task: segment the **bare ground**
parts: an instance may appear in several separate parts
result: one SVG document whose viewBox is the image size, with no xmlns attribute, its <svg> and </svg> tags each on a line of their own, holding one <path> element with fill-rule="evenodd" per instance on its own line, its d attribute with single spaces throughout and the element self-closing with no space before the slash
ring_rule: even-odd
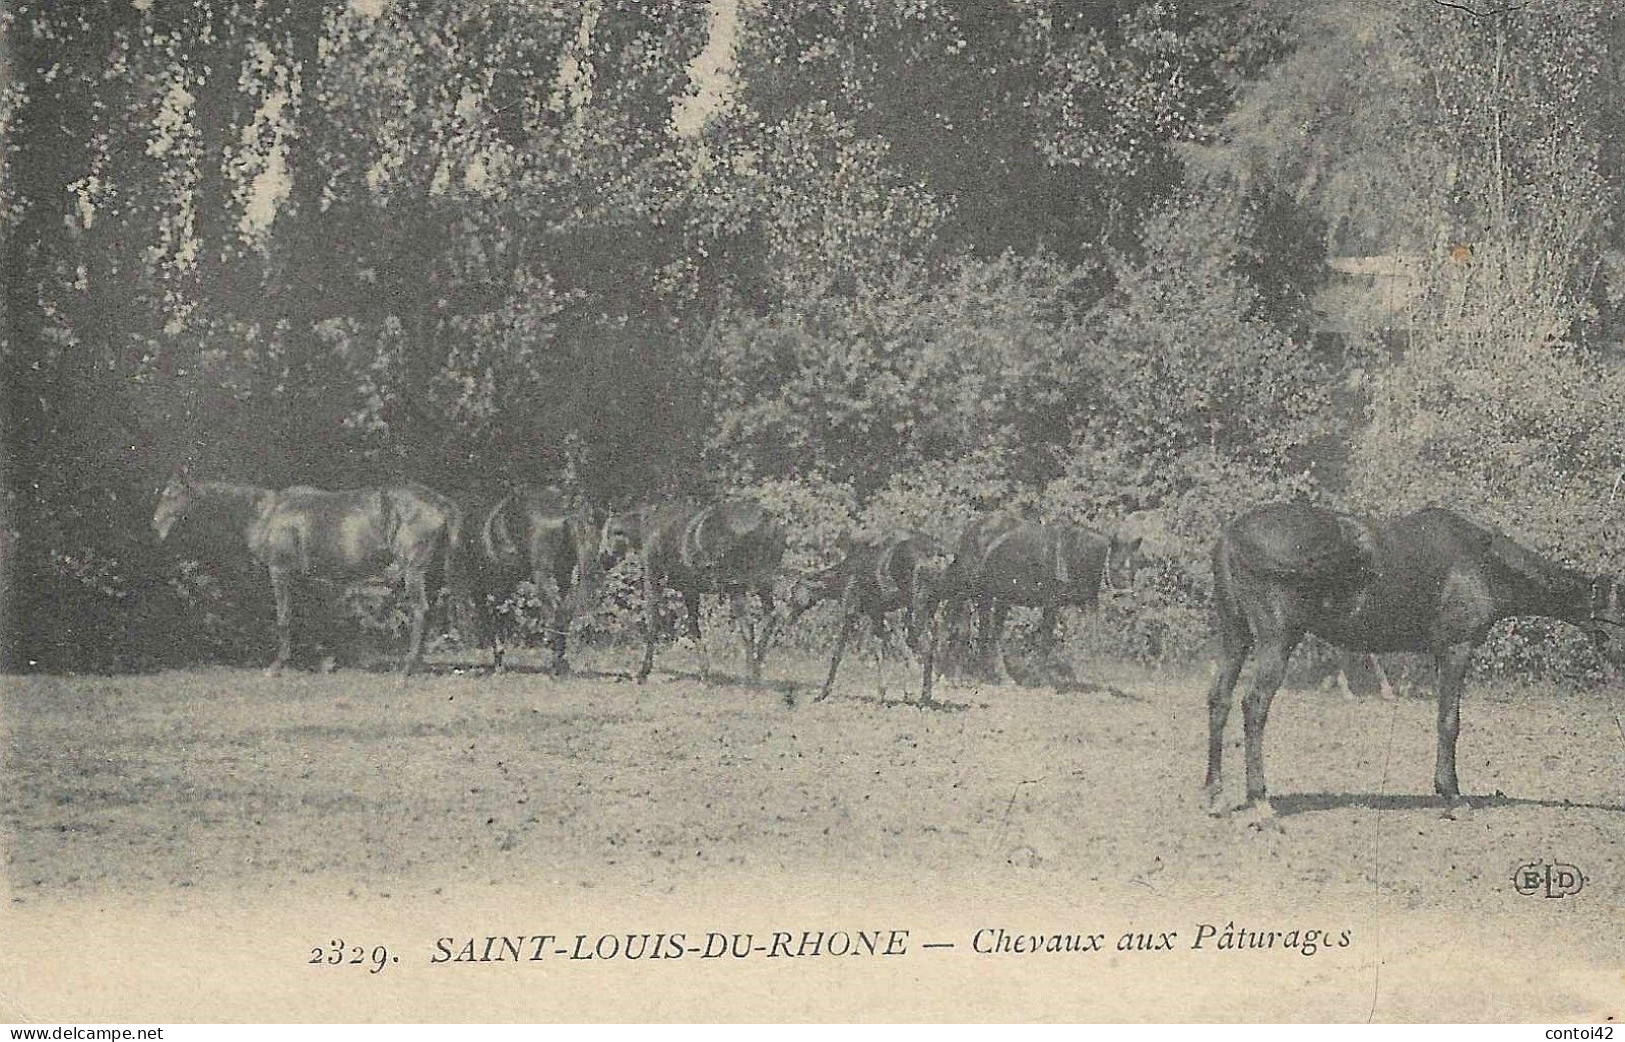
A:
<svg viewBox="0 0 1625 1042">
<path fill-rule="evenodd" d="M 5 736 L 0 792 L 10 904 L 14 1014 L 74 1014 L 71 982 L 110 972 L 105 962 L 60 952 L 52 932 L 111 923 L 126 985 L 107 985 L 94 1009 L 118 1014 L 242 1010 L 265 1019 L 298 1019 L 257 990 L 197 1008 L 175 976 L 145 966 L 130 931 L 191 930 L 214 916 L 245 922 L 387 922 L 414 965 L 427 959 L 429 938 L 569 926 L 572 931 L 813 929 L 808 923 L 906 921 L 917 942 L 935 937 L 957 949 L 909 955 L 906 988 L 868 970 L 852 979 L 801 969 L 793 990 L 760 958 L 734 974 L 744 991 L 608 999 L 589 982 L 573 998 L 459 985 L 424 1008 L 441 980 L 391 971 L 414 989 L 328 992 L 294 975 L 288 985 L 330 1016 L 436 1017 L 469 997 L 514 1017 L 687 1017 L 1148 1019 L 1477 1020 L 1604 1018 L 1625 1010 L 1625 746 L 1620 691 L 1470 685 L 1459 760 L 1468 808 L 1452 811 L 1432 797 L 1433 704 L 1286 690 L 1275 700 L 1266 753 L 1279 828 L 1259 830 L 1203 812 L 1206 677 L 1085 663 L 1069 688 L 946 685 L 939 709 L 909 703 L 918 680 L 894 663 L 888 700 L 876 695 L 872 662 L 851 661 L 830 701 L 812 701 L 823 663 L 810 657 L 769 660 L 766 683 L 700 682 L 684 652 L 667 649 L 648 685 L 630 683 L 631 650 L 585 653 L 574 676 L 458 673 L 447 663 L 401 687 L 389 675 L 359 672 L 273 678 L 226 668 L 129 677 L 21 677 L 2 680 Z M 1074 962 L 973 954 L 976 930 L 1003 926 L 1035 932 L 1178 930 L 1177 954 L 1101 956 L 1086 988 Z M 1227 953 L 1189 947 L 1201 927 L 1351 932 L 1348 948 Z M 1564 900 L 1519 895 L 1512 872 L 1531 861 L 1580 865 L 1586 888 Z M 286 974 L 322 927 L 289 928 Z M 1240 793 L 1240 750 L 1231 743 L 1228 783 Z M 987 990 L 968 1005 L 960 979 Z"/>
</svg>

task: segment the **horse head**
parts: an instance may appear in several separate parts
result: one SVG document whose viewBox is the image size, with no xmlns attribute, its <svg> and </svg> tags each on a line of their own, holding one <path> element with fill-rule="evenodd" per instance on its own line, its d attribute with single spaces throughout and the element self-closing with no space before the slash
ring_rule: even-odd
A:
<svg viewBox="0 0 1625 1042">
<path fill-rule="evenodd" d="M 1127 539 L 1115 534 L 1110 539 L 1100 581 L 1105 588 L 1116 591 L 1129 588 L 1133 585 L 1135 574 L 1146 562 L 1140 551 L 1142 537 Z"/>
<path fill-rule="evenodd" d="M 824 590 L 825 584 L 821 582 L 819 576 L 809 576 L 796 579 L 790 587 L 786 601 L 790 621 L 793 622 L 826 597 Z"/>
<path fill-rule="evenodd" d="M 1625 585 L 1615 576 L 1605 574 L 1594 577 L 1590 583 L 1587 614 L 1580 626 L 1586 631 L 1601 654 L 1615 665 L 1625 665 Z"/>
<path fill-rule="evenodd" d="M 187 513 L 197 496 L 198 486 L 191 476 L 187 467 L 183 464 L 174 469 L 161 493 L 153 519 L 153 526 L 159 541 L 164 541 L 176 522 Z"/>
<path fill-rule="evenodd" d="M 632 551 L 642 548 L 642 515 L 638 510 L 608 515 L 601 528 L 598 550 L 599 564 L 602 571 L 607 572 L 611 570 Z"/>
</svg>

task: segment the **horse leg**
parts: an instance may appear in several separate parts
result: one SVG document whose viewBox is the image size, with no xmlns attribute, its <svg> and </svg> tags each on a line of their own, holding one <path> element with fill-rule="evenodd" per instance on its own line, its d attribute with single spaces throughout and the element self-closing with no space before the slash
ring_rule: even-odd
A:
<svg viewBox="0 0 1625 1042">
<path fill-rule="evenodd" d="M 572 619 L 570 605 L 564 592 L 565 588 L 562 583 L 559 587 L 559 595 L 555 603 L 549 640 L 553 655 L 551 670 L 554 675 L 563 675 L 569 673 L 570 669 L 567 659 L 567 637 Z"/>
<path fill-rule="evenodd" d="M 1454 800 L 1460 796 L 1456 767 L 1456 748 L 1460 722 L 1460 704 L 1466 672 L 1471 660 L 1473 644 L 1457 644 L 1439 650 L 1435 655 L 1438 671 L 1438 704 L 1437 723 L 1438 743 L 1435 774 L 1435 790 L 1438 795 Z"/>
<path fill-rule="evenodd" d="M 1213 682 L 1208 691 L 1209 727 L 1208 760 L 1204 791 L 1209 813 L 1215 815 L 1223 813 L 1222 796 L 1222 762 L 1224 747 L 1224 732 L 1233 701 L 1234 689 L 1253 644 L 1252 628 L 1234 590 L 1225 544 L 1221 542 L 1214 553 L 1214 611 L 1222 649 L 1222 657 Z"/>
<path fill-rule="evenodd" d="M 636 682 L 641 683 L 645 682 L 652 671 L 655 644 L 658 625 L 659 607 L 658 598 L 659 590 L 653 576 L 646 567 L 644 577 L 645 651 L 643 659 L 636 676 Z"/>
<path fill-rule="evenodd" d="M 830 695 L 845 646 L 851 635 L 858 616 L 854 613 L 843 612 L 842 625 L 833 652 L 827 677 L 822 689 L 815 701 L 822 701 Z"/>
<path fill-rule="evenodd" d="M 753 677 L 759 679 L 766 655 L 776 634 L 779 621 L 771 585 L 767 584 L 756 591 L 766 617 L 757 646 Z"/>
<path fill-rule="evenodd" d="M 990 631 L 988 636 L 989 656 L 995 676 L 1000 684 L 1015 684 L 1016 682 L 1008 669 L 1004 654 L 1002 639 L 1010 608 L 1009 604 L 997 601 L 992 608 L 990 622 Z"/>
<path fill-rule="evenodd" d="M 938 613 L 932 612 L 928 620 L 922 659 L 923 669 L 921 695 L 920 700 L 921 704 L 931 704 L 935 656 L 939 633 Z"/>
<path fill-rule="evenodd" d="M 1393 701 L 1396 697 L 1396 693 L 1378 656 L 1373 653 L 1369 658 L 1379 684 L 1379 690 L 1380 698 L 1385 701 Z"/>
<path fill-rule="evenodd" d="M 978 674 L 984 676 L 993 676 L 995 672 L 992 655 L 995 636 L 991 621 L 993 606 L 991 598 L 978 598 L 974 610 L 973 632 L 971 638 L 975 651 L 973 656 Z"/>
<path fill-rule="evenodd" d="M 1272 699 L 1283 681 L 1290 656 L 1302 634 L 1286 631 L 1259 638 L 1257 672 L 1243 703 L 1244 736 L 1246 769 L 1246 806 L 1255 808 L 1262 819 L 1272 817 L 1273 811 L 1268 801 L 1263 758 L 1263 736 Z"/>
<path fill-rule="evenodd" d="M 1042 649 L 1042 653 L 1045 671 L 1052 679 L 1062 676 L 1056 665 L 1058 641 L 1057 636 L 1057 628 L 1059 607 L 1054 603 L 1043 606 L 1039 629 L 1039 645 Z"/>
<path fill-rule="evenodd" d="M 1222 761 L 1224 745 L 1224 732 L 1233 700 L 1234 689 L 1247 657 L 1250 642 L 1244 641 L 1232 643 L 1228 638 L 1225 642 L 1224 656 L 1207 696 L 1209 715 L 1208 763 L 1204 789 L 1210 813 L 1219 814 L 1222 809 Z"/>
<path fill-rule="evenodd" d="M 876 645 L 877 694 L 883 704 L 886 697 L 885 656 L 886 646 L 889 634 L 883 613 L 870 616 L 870 630 Z"/>
<path fill-rule="evenodd" d="M 737 587 L 730 590 L 728 594 L 731 613 L 741 636 L 744 647 L 747 676 L 753 681 L 758 679 L 757 665 L 755 657 L 756 643 L 754 621 L 749 604 L 747 591 L 743 588 Z"/>
<path fill-rule="evenodd" d="M 708 681 L 711 675 L 709 652 L 701 631 L 700 616 L 701 603 L 700 594 L 696 592 L 686 592 L 682 594 L 684 602 L 688 635 L 695 645 L 700 661 L 700 671 L 702 679 Z"/>
<path fill-rule="evenodd" d="M 407 573 L 406 582 L 407 590 L 413 604 L 413 616 L 408 653 L 399 673 L 403 681 L 421 663 L 423 642 L 429 606 L 426 585 L 426 575 L 423 569 L 414 569 Z"/>
<path fill-rule="evenodd" d="M 266 676 L 278 675 L 291 659 L 292 577 L 286 569 L 273 565 L 268 569 L 275 604 L 278 640 L 278 651 L 275 659 L 266 671 Z"/>
</svg>

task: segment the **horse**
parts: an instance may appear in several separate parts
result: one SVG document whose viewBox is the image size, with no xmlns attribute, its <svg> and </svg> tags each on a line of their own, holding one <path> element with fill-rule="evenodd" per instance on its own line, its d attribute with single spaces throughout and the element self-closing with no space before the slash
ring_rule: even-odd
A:
<svg viewBox="0 0 1625 1042">
<path fill-rule="evenodd" d="M 1043 611 L 1039 629 L 1046 649 L 1053 649 L 1059 609 L 1064 606 L 1096 608 L 1101 588 L 1118 589 L 1131 584 L 1137 565 L 1141 538 L 1125 539 L 1076 525 L 1029 521 L 1006 515 L 995 515 L 972 522 L 963 532 L 943 583 L 942 598 L 952 616 L 973 603 L 978 617 L 976 660 L 984 672 L 1008 675 L 1001 647 L 1002 631 L 1011 605 L 1035 607 Z"/>
<path fill-rule="evenodd" d="M 602 573 L 593 567 L 596 545 L 589 516 L 560 487 L 519 486 L 482 512 L 477 538 L 469 541 L 468 563 L 458 570 L 464 582 L 472 586 L 479 642 L 492 647 L 494 673 L 503 670 L 505 628 L 488 596 L 510 593 L 519 581 L 531 580 L 540 596 L 551 599 L 551 623 L 548 629 L 548 643 L 553 653 L 551 669 L 556 675 L 569 672 L 566 647 L 569 628 L 578 607 Z"/>
<path fill-rule="evenodd" d="M 764 508 L 750 500 L 730 498 L 704 504 L 691 501 L 671 501 L 647 505 L 606 519 L 599 541 L 600 566 L 606 573 L 631 551 L 640 553 L 645 619 L 645 653 L 635 679 L 641 684 L 652 672 L 660 604 L 667 587 L 681 594 L 686 610 L 688 635 L 699 646 L 703 675 L 709 676 L 709 658 L 701 638 L 699 612 L 701 594 L 717 594 L 728 598 L 745 644 L 747 670 L 752 681 L 760 678 L 761 665 L 775 625 L 773 584 L 787 546 L 785 527 Z M 761 640 L 757 640 L 746 597 L 752 591 L 760 599 L 767 621 Z"/>
<path fill-rule="evenodd" d="M 841 605 L 842 621 L 827 676 L 817 700 L 829 697 L 843 652 L 860 618 L 867 618 L 878 643 L 877 675 L 880 679 L 880 695 L 884 699 L 885 616 L 893 611 L 904 610 L 908 643 L 921 653 L 923 668 L 921 704 L 931 704 L 934 656 L 937 639 L 936 609 L 944 568 L 939 562 L 943 554 L 935 540 L 917 531 L 892 531 L 872 541 L 847 543 L 844 557 L 834 565 L 793 584 L 787 626 L 795 623 L 807 610 L 824 601 L 837 600 Z M 923 634 L 920 622 L 923 617 L 928 623 Z"/>
<path fill-rule="evenodd" d="M 267 673 L 277 675 L 291 658 L 292 596 L 299 581 L 318 578 L 342 582 L 381 578 L 389 583 L 402 582 L 412 602 L 413 614 L 409 648 L 400 670 L 403 680 L 420 662 L 428 609 L 427 574 L 437 558 L 443 563 L 443 583 L 454 588 L 451 565 L 462 537 L 463 512 L 451 499 L 421 485 L 411 483 L 377 488 L 327 491 L 301 485 L 282 490 L 258 519 L 252 534 L 253 551 L 268 569 L 277 610 L 278 654 Z"/>
<path fill-rule="evenodd" d="M 449 586 L 452 551 L 461 539 L 462 513 L 450 500 L 420 485 L 410 484 L 374 489 L 328 492 L 304 485 L 276 491 L 252 485 L 195 481 L 185 467 L 177 468 L 161 494 L 152 523 L 161 542 L 183 518 L 189 528 L 211 530 L 224 547 L 239 548 L 268 572 L 276 610 L 279 650 L 266 674 L 277 675 L 291 658 L 292 594 L 297 580 L 314 577 L 348 582 L 382 576 L 405 584 L 414 606 L 410 648 L 402 667 L 403 679 L 421 660 L 421 649 L 428 608 L 427 574 L 436 557 L 443 561 Z"/>
<path fill-rule="evenodd" d="M 1581 627 L 1601 643 L 1612 628 L 1625 625 L 1616 582 L 1609 576 L 1592 578 L 1553 563 L 1504 536 L 1443 508 L 1432 507 L 1392 519 L 1369 520 L 1299 502 L 1261 506 L 1224 527 L 1213 549 L 1214 599 L 1224 658 L 1208 693 L 1209 739 L 1205 790 L 1211 812 L 1220 813 L 1223 734 L 1238 676 L 1250 652 L 1257 653 L 1257 672 L 1243 703 L 1247 809 L 1271 817 L 1261 751 L 1270 702 L 1281 683 L 1293 649 L 1307 632 L 1354 652 L 1431 652 L 1438 668 L 1437 747 L 1434 792 L 1452 802 L 1460 798 L 1456 761 L 1460 699 L 1471 656 L 1497 621 L 1514 616 L 1546 616 Z"/>
</svg>

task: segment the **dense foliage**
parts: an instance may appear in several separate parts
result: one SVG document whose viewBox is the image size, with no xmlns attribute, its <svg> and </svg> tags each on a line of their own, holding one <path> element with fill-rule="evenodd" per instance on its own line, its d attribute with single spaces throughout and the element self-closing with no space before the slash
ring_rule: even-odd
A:
<svg viewBox="0 0 1625 1042">
<path fill-rule="evenodd" d="M 1376 512 L 1442 501 L 1574 563 L 1624 568 L 1614 525 L 1625 395 L 1620 355 L 1621 74 L 1625 24 L 1602 0 L 1537 0 L 1496 15 L 1423 0 L 1321 5 L 1262 0 L 1001 1 L 479 0 L 448 5 L 409 0 L 140 0 L 12 5 L 6 12 L 0 167 L 0 420 L 4 445 L 3 656 L 8 668 L 117 668 L 264 652 L 267 604 L 250 564 L 214 550 L 194 531 L 159 549 L 150 531 L 153 497 L 171 468 L 274 487 L 417 480 L 478 505 L 511 481 L 561 480 L 605 508 L 677 491 L 750 487 L 790 520 L 797 568 L 828 557 L 843 532 L 908 524 L 950 541 L 976 512 L 1007 506 L 1145 535 L 1155 560 L 1116 615 L 1110 649 L 1159 657 L 1196 654 L 1207 640 L 1207 548 L 1222 521 L 1262 500 L 1306 496 Z M 1572 643 L 1532 628 L 1487 656 L 1507 668 L 1585 663 Z M 614 594 L 589 625 L 612 629 L 627 616 Z M 387 628 L 386 605 L 357 610 Z"/>
</svg>

